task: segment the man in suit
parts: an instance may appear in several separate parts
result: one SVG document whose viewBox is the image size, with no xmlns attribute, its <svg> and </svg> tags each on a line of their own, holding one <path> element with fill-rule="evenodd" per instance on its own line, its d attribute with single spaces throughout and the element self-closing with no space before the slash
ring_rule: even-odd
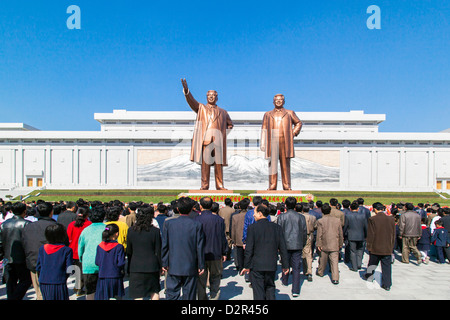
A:
<svg viewBox="0 0 450 320">
<path fill-rule="evenodd" d="M 246 213 L 244 223 L 243 236 L 242 241 L 245 249 L 245 247 L 248 227 L 255 222 L 254 213 L 255 210 L 258 205 L 262 203 L 263 199 L 261 196 L 254 196 L 252 200 L 253 206 L 253 207 L 249 209 Z"/>
<path fill-rule="evenodd" d="M 233 207 L 233 203 L 231 199 L 230 198 L 226 198 L 224 202 L 225 206 L 221 208 L 220 208 L 218 213 L 220 217 L 224 218 L 225 228 L 225 235 L 228 243 L 228 247 L 229 249 L 227 252 L 227 261 L 231 260 L 231 245 L 230 230 L 230 226 L 231 216 L 235 211 Z"/>
<path fill-rule="evenodd" d="M 317 228 L 317 221 L 316 217 L 310 214 L 310 207 L 308 203 L 298 203 L 296 206 L 296 211 L 300 213 L 305 217 L 307 228 L 307 239 L 302 251 L 302 255 L 303 271 L 306 276 L 308 281 L 311 282 L 312 280 L 312 264 L 313 260 L 312 243 L 314 237 L 314 233 Z"/>
<path fill-rule="evenodd" d="M 279 215 L 276 222 L 282 228 L 288 253 L 288 258 L 290 266 L 292 269 L 292 293 L 293 297 L 298 297 L 300 293 L 300 276 L 301 270 L 303 249 L 307 241 L 307 233 L 306 217 L 294 210 L 297 203 L 296 197 L 287 197 L 285 201 L 287 211 Z M 289 273 L 282 275 L 281 280 L 283 285 L 288 286 Z"/>
<path fill-rule="evenodd" d="M 338 218 L 340 220 L 342 228 L 344 227 L 345 221 L 345 216 L 344 212 L 339 209 L 338 208 L 339 203 L 337 199 L 335 198 L 331 198 L 329 202 L 329 204 L 331 207 L 331 209 L 330 216 Z M 340 249 L 339 254 L 339 261 L 343 260 L 342 259 L 342 253 Z"/>
<path fill-rule="evenodd" d="M 48 202 L 44 202 L 37 205 L 38 220 L 26 226 L 23 231 L 23 247 L 25 251 L 27 268 L 30 270 L 31 278 L 33 282 L 33 286 L 36 292 L 36 297 L 38 301 L 43 299 L 40 289 L 39 280 L 39 274 L 36 270 L 37 261 L 40 247 L 48 242 L 45 236 L 45 229 L 49 226 L 57 223 L 53 218 L 53 205 Z M 68 236 L 67 235 L 65 245 L 69 244 Z"/>
<path fill-rule="evenodd" d="M 244 268 L 240 274 L 251 273 L 251 281 L 254 300 L 275 300 L 275 278 L 279 253 L 281 257 L 282 271 L 285 274 L 289 272 L 289 262 L 287 258 L 288 254 L 282 229 L 278 224 L 270 222 L 267 218 L 271 210 L 266 205 L 259 205 L 256 209 L 254 214 L 256 222 L 249 226 L 245 253 Z"/>
<path fill-rule="evenodd" d="M 350 264 L 350 246 L 347 239 L 345 233 L 344 235 L 344 263 L 348 264 L 349 262 Z M 351 202 L 351 201 L 347 199 L 343 199 L 345 200 L 342 200 L 342 213 L 343 211 L 345 218 L 349 212 L 351 212 L 350 208 Z"/>
<path fill-rule="evenodd" d="M 341 221 L 337 218 L 330 216 L 331 208 L 328 203 L 323 203 L 322 209 L 323 217 L 317 221 L 317 236 L 316 243 L 317 247 L 320 252 L 319 265 L 316 274 L 318 276 L 323 277 L 329 259 L 331 271 L 331 279 L 333 284 L 339 284 L 339 269 L 338 265 L 339 259 L 339 253 L 343 245 L 343 229 L 341 225 Z"/>
<path fill-rule="evenodd" d="M 7 300 L 22 300 L 26 294 L 32 283 L 30 272 L 27 265 L 26 253 L 23 244 L 23 235 L 24 229 L 32 222 L 25 220 L 27 212 L 27 206 L 21 202 L 16 202 L 10 207 L 13 213 L 13 217 L 1 223 L 0 230 L 0 255 L 3 259 L 3 281 L 6 285 L 6 296 Z"/>
<path fill-rule="evenodd" d="M 291 190 L 291 182 L 290 159 L 295 157 L 294 150 L 294 137 L 300 133 L 302 127 L 302 123 L 295 113 L 296 112 L 284 109 L 285 97 L 281 94 L 276 94 L 273 100 L 275 108 L 264 115 L 262 126 L 261 145 L 261 149 L 265 154 L 265 158 L 269 160 L 269 186 L 268 190 L 277 190 L 278 166 L 278 161 L 280 162 L 283 190 Z"/>
<path fill-rule="evenodd" d="M 359 211 L 359 206 L 356 202 L 350 203 L 350 212 L 347 213 L 345 217 L 345 223 L 343 231 L 344 233 L 344 238 L 347 239 L 350 251 L 351 270 L 357 272 L 361 268 L 364 251 L 364 246 L 365 240 L 367 236 L 367 219 L 365 214 Z"/>
<path fill-rule="evenodd" d="M 364 199 L 360 197 L 356 200 L 359 206 L 359 210 L 360 212 L 365 214 L 368 220 L 371 216 L 371 213 L 369 209 L 364 206 Z"/>
<path fill-rule="evenodd" d="M 400 237 L 402 240 L 402 263 L 409 263 L 409 256 L 411 251 L 415 255 L 417 260 L 417 264 L 420 264 L 422 262 L 421 255 L 417 247 L 417 240 L 421 237 L 422 233 L 421 222 L 421 218 L 414 210 L 414 205 L 411 203 L 405 203 L 406 211 L 400 215 L 399 222 L 399 227 Z"/>
<path fill-rule="evenodd" d="M 163 226 L 161 254 L 163 270 L 167 272 L 166 281 L 166 296 L 168 300 L 180 300 L 182 290 L 183 292 L 182 300 L 195 300 L 197 293 L 197 282 L 198 276 L 203 274 L 205 266 L 204 243 L 205 236 L 202 228 L 202 224 L 189 217 L 193 203 L 188 197 L 178 198 L 177 209 L 180 215 L 176 218 L 171 218 L 166 220 Z"/>
<path fill-rule="evenodd" d="M 317 200 L 314 204 L 314 202 L 310 202 L 310 209 L 309 214 L 315 217 L 317 221 L 323 217 L 322 211 L 322 207 L 323 203 L 321 200 Z M 318 229 L 314 230 L 313 236 L 311 242 L 311 249 L 313 256 L 313 261 L 314 259 L 314 252 L 319 253 L 316 248 L 317 230 Z"/>
<path fill-rule="evenodd" d="M 76 203 L 74 201 L 71 201 L 67 202 L 66 207 L 67 210 L 60 214 L 59 213 L 58 219 L 58 223 L 63 224 L 67 231 L 67 229 L 69 224 L 74 221 L 76 220 L 78 207 Z"/>
<path fill-rule="evenodd" d="M 213 200 L 209 197 L 203 197 L 200 201 L 201 214 L 194 219 L 202 224 L 205 237 L 204 247 L 205 261 L 205 272 L 199 276 L 198 283 L 198 300 L 207 300 L 208 298 L 206 291 L 207 281 L 209 275 L 210 293 L 210 300 L 218 300 L 220 293 L 220 284 L 223 268 L 223 263 L 226 259 L 228 247 L 225 235 L 225 226 L 223 218 L 217 215 L 212 213 Z"/>
<path fill-rule="evenodd" d="M 378 265 L 381 261 L 382 281 L 381 287 L 389 291 L 392 283 L 391 261 L 393 252 L 396 234 L 395 220 L 393 216 L 388 216 L 385 212 L 386 208 L 380 203 L 378 202 L 373 204 L 373 210 L 376 214 L 368 219 L 367 240 L 367 249 L 369 252 L 369 261 L 367 271 L 364 278 L 368 279 L 372 277 Z"/>
<path fill-rule="evenodd" d="M 231 218 L 230 234 L 231 242 L 235 247 L 235 264 L 239 272 L 241 272 L 243 268 L 244 264 L 244 245 L 243 241 L 244 223 L 250 201 L 248 198 L 243 198 L 239 203 L 239 207 L 240 211 L 232 215 Z"/>
<path fill-rule="evenodd" d="M 226 190 L 223 183 L 223 166 L 227 166 L 227 144 L 226 140 L 227 136 L 227 130 L 231 130 L 233 126 L 231 119 L 226 111 L 216 105 L 218 98 L 217 92 L 213 90 L 208 91 L 207 96 L 207 104 L 205 105 L 196 101 L 189 90 L 186 80 L 182 79 L 183 90 L 186 100 L 191 108 L 197 115 L 192 142 L 190 160 L 201 165 L 201 190 L 209 190 L 210 174 L 211 167 L 214 163 L 215 182 L 217 190 Z"/>
<path fill-rule="evenodd" d="M 335 198 L 331 198 L 329 204 L 331 206 L 331 210 L 330 215 L 339 219 L 341 223 L 341 226 L 344 227 L 345 221 L 345 216 L 344 212 L 338 209 L 338 200 Z"/>
</svg>

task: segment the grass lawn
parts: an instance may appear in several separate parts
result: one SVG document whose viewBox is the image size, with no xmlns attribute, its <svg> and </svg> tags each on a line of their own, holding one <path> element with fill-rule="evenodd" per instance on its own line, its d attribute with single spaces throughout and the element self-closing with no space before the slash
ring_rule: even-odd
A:
<svg viewBox="0 0 450 320">
<path fill-rule="evenodd" d="M 81 198 L 88 201 L 98 200 L 104 202 L 108 202 L 112 200 L 119 200 L 123 202 L 142 201 L 148 203 L 157 203 L 161 201 L 167 203 L 177 198 L 177 195 L 188 190 L 122 190 L 39 190 L 33 191 L 25 201 L 31 201 L 41 199 L 47 201 L 75 201 Z M 331 198 L 335 198 L 342 202 L 342 200 L 347 199 L 351 201 L 361 197 L 365 199 L 365 204 L 370 205 L 378 201 L 384 204 L 399 203 L 400 201 L 409 202 L 416 204 L 420 202 L 425 203 L 438 203 L 442 206 L 450 206 L 450 195 L 444 194 L 448 199 L 444 199 L 434 192 L 360 192 L 348 191 L 303 191 L 304 194 L 310 193 L 317 197 L 315 198 L 324 202 L 328 202 Z M 234 192 L 245 196 L 256 191 L 254 190 L 235 190 Z"/>
</svg>

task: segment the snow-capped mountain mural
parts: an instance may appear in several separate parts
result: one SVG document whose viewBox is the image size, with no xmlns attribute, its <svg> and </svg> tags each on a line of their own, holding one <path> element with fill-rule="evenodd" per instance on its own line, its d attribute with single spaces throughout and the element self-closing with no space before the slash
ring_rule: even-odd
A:
<svg viewBox="0 0 450 320">
<path fill-rule="evenodd" d="M 170 159 L 164 160 L 149 164 L 142 165 L 138 165 L 137 174 L 138 184 L 142 186 L 148 186 L 154 188 L 153 183 L 157 183 L 162 188 L 185 188 L 198 189 L 200 184 L 200 165 L 190 161 L 188 154 L 183 154 Z M 268 161 L 261 157 L 235 154 L 228 157 L 228 166 L 224 168 L 224 181 L 225 187 L 231 190 L 265 190 L 268 186 Z M 328 185 L 339 184 L 340 171 L 338 167 L 330 167 L 300 158 L 293 158 L 291 161 L 291 177 L 293 189 L 298 189 L 313 188 L 325 183 Z M 210 187 L 214 190 L 214 170 L 212 167 Z M 278 189 L 282 189 L 281 179 L 279 174 L 279 185 Z"/>
</svg>

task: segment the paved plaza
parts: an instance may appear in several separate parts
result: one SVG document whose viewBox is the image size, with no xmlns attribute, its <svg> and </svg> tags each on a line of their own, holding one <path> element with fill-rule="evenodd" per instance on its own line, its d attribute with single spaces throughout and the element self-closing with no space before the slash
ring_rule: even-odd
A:
<svg viewBox="0 0 450 320">
<path fill-rule="evenodd" d="M 291 285 L 283 286 L 280 279 L 281 268 L 277 274 L 276 289 L 276 300 L 400 300 L 450 300 L 450 264 L 439 264 L 433 259 L 427 264 L 416 265 L 416 259 L 411 256 L 411 261 L 408 265 L 402 263 L 398 254 L 392 268 L 393 285 L 390 292 L 380 288 L 381 274 L 380 265 L 376 270 L 373 282 L 365 281 L 363 277 L 368 261 L 368 254 L 364 253 L 363 269 L 358 272 L 351 271 L 344 262 L 339 262 L 340 282 L 337 286 L 331 283 L 329 269 L 323 278 L 314 275 L 318 264 L 318 256 L 313 261 L 313 282 L 308 282 L 306 277 L 302 276 L 300 297 L 293 297 L 291 293 Z M 242 276 L 238 275 L 233 261 L 227 261 L 224 265 L 224 271 L 221 286 L 220 300 L 253 300 L 252 289 Z M 34 300 L 36 295 L 32 286 L 26 295 L 25 300 Z M 0 300 L 6 300 L 6 289 L 4 283 L 0 287 Z M 78 297 L 69 290 L 71 300 L 85 300 L 84 296 Z M 160 294 L 161 299 L 165 300 L 164 289 Z M 124 281 L 127 294 L 128 277 Z M 130 299 L 126 295 L 125 300 Z"/>
</svg>

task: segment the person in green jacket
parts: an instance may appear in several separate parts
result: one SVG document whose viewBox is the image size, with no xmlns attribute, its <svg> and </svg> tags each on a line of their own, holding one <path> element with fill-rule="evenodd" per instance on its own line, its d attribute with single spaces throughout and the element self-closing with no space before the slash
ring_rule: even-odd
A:
<svg viewBox="0 0 450 320">
<path fill-rule="evenodd" d="M 92 224 L 83 230 L 80 236 L 78 249 L 79 257 L 82 267 L 83 280 L 84 282 L 86 293 L 86 300 L 94 300 L 98 278 L 99 267 L 95 263 L 97 247 L 102 241 L 102 234 L 105 229 L 105 225 L 104 221 L 106 212 L 103 205 L 95 205 L 91 211 L 92 214 L 89 218 Z"/>
</svg>

